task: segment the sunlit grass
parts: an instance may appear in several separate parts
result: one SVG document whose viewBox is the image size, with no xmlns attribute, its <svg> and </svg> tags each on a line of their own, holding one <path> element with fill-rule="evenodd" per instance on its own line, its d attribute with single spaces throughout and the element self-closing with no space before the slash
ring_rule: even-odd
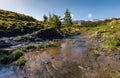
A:
<svg viewBox="0 0 120 78">
<path fill-rule="evenodd" d="M 19 66 L 21 66 L 25 65 L 26 60 L 24 56 L 20 57 L 20 58 L 17 62 L 18 67 Z"/>
<path fill-rule="evenodd" d="M 99 49 L 102 50 L 103 49 L 107 50 L 111 52 L 111 51 L 114 52 L 115 48 L 116 50 L 118 46 L 117 45 L 119 42 L 120 44 L 120 36 L 119 38 L 120 32 L 119 34 L 120 30 L 120 23 L 118 23 L 110 25 L 108 21 L 107 25 L 106 23 L 101 25 L 102 24 L 98 24 L 98 25 L 94 27 L 93 26 L 89 27 L 91 26 L 87 27 L 82 27 L 79 29 L 83 32 L 84 31 L 85 32 L 89 32 L 90 34 L 89 33 L 89 38 L 94 41 L 100 41 L 100 45 Z"/>
<path fill-rule="evenodd" d="M 110 51 L 114 51 L 112 50 L 116 49 L 116 47 L 117 41 L 113 40 L 114 41 L 108 41 L 104 42 L 101 46 L 101 48 L 106 49 Z"/>
</svg>

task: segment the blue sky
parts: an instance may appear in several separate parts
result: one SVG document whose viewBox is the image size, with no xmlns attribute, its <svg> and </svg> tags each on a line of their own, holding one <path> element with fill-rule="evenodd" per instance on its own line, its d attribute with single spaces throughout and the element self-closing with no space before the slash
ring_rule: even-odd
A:
<svg viewBox="0 0 120 78">
<path fill-rule="evenodd" d="M 12 11 L 22 13 L 28 15 L 29 15 L 36 18 L 37 19 L 42 20 L 44 14 L 49 15 L 49 13 L 54 13 L 58 15 L 63 16 L 66 9 L 67 8 L 69 9 L 72 14 L 74 20 L 86 20 L 99 19 L 103 19 L 116 17 L 120 17 L 120 0 L 0 0 L 0 9 L 3 9 Z"/>
</svg>

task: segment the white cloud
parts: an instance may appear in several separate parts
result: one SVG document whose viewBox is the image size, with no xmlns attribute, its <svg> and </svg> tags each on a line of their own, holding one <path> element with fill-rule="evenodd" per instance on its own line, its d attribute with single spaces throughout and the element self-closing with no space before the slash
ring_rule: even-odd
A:
<svg viewBox="0 0 120 78">
<path fill-rule="evenodd" d="M 87 17 L 90 18 L 94 17 L 93 16 L 92 13 L 89 13 Z"/>
<path fill-rule="evenodd" d="M 72 19 L 74 16 L 74 14 L 71 14 Z"/>
</svg>

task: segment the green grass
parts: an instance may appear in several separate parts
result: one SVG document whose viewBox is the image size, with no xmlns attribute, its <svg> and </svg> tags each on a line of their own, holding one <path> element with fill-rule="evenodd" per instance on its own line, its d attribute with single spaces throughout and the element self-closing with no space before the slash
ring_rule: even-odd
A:
<svg viewBox="0 0 120 78">
<path fill-rule="evenodd" d="M 94 53 L 94 55 L 96 58 L 102 55 L 98 53 Z"/>
<path fill-rule="evenodd" d="M 24 56 L 20 57 L 20 58 L 17 62 L 16 64 L 19 66 L 24 66 L 26 62 L 26 60 Z"/>
<path fill-rule="evenodd" d="M 13 50 L 8 53 L 10 54 L 3 55 L 0 61 L 1 64 L 7 64 L 12 63 L 12 62 L 17 60 L 18 59 L 23 55 L 23 51 L 18 49 L 14 50 Z"/>
<path fill-rule="evenodd" d="M 102 45 L 101 43 L 101 48 L 106 49 L 110 51 L 114 51 L 115 50 L 117 46 L 115 45 L 117 45 L 117 41 L 115 40 L 111 40 L 113 41 L 105 41 Z"/>
<path fill-rule="evenodd" d="M 120 78 L 120 75 L 116 77 L 116 78 Z"/>
<path fill-rule="evenodd" d="M 35 44 L 31 44 L 27 45 L 24 49 L 25 50 L 29 51 L 28 50 L 32 51 L 38 48 L 36 46 Z"/>
<path fill-rule="evenodd" d="M 24 21 L 22 20 L 27 21 L 37 21 L 37 20 L 30 16 L 29 16 L 22 14 L 9 11 L 3 10 L 0 9 L 0 19 L 6 21 Z"/>
<path fill-rule="evenodd" d="M 119 22 L 111 25 L 110 22 L 113 20 L 106 20 L 99 23 L 95 26 L 91 26 L 93 25 L 91 24 L 87 26 L 84 26 L 80 27 L 80 32 L 83 33 L 87 33 L 85 32 L 90 33 L 88 34 L 90 39 L 93 41 L 99 42 L 100 40 L 99 49 L 101 50 L 105 49 L 106 50 L 109 52 L 116 52 L 113 50 L 116 50 L 119 46 L 120 40 L 120 19 L 117 19 Z"/>
<path fill-rule="evenodd" d="M 114 51 L 117 47 L 117 43 L 120 41 L 116 38 L 118 37 L 113 33 L 109 32 L 105 33 L 104 32 L 102 37 L 104 41 L 101 45 L 101 48 L 104 48 L 109 50 L 110 51 Z"/>
<path fill-rule="evenodd" d="M 41 22 L 37 20 L 32 17 L 22 14 L 9 11 L 4 10 L 0 10 L 0 37 L 5 36 L 13 36 L 22 35 L 28 33 L 29 33 L 40 30 L 44 28 L 44 24 Z"/>
</svg>

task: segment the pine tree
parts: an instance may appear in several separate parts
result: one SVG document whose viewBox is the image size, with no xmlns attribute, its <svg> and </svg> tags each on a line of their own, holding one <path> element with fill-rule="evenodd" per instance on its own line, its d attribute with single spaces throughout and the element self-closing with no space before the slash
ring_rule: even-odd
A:
<svg viewBox="0 0 120 78">
<path fill-rule="evenodd" d="M 72 25 L 72 19 L 71 14 L 67 8 L 63 19 L 65 24 L 70 25 Z"/>
<path fill-rule="evenodd" d="M 49 22 L 53 21 L 52 20 L 52 16 L 50 12 L 49 14 Z"/>
<path fill-rule="evenodd" d="M 44 22 L 48 22 L 48 17 L 45 15 L 43 16 Z"/>
</svg>

